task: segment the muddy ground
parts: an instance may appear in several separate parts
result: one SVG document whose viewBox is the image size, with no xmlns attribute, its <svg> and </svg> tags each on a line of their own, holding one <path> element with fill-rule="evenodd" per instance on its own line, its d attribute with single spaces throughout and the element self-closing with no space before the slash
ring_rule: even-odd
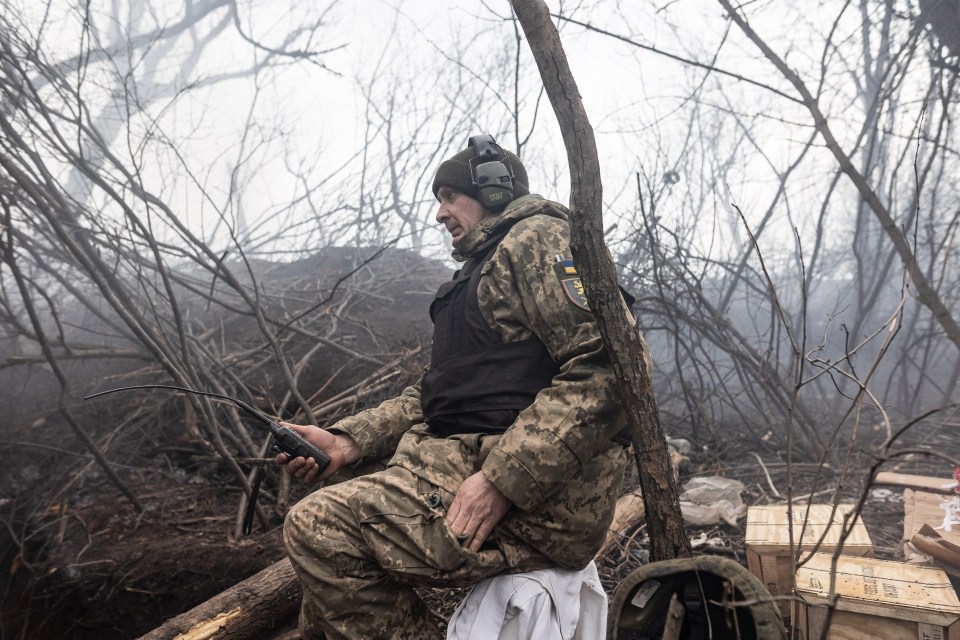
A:
<svg viewBox="0 0 960 640">
<path fill-rule="evenodd" d="M 141 468 L 131 465 L 119 471 L 146 509 L 138 514 L 95 467 L 91 467 L 62 499 L 31 517 L 21 530 L 7 532 L 26 542 L 22 549 L 11 543 L 3 558 L 2 639 L 27 638 L 34 640 L 110 640 L 136 637 L 282 558 L 280 527 L 282 516 L 277 509 L 269 510 L 267 527 L 258 521 L 251 536 L 234 538 L 241 495 L 224 466 L 207 457 L 186 451 L 156 453 L 152 463 Z M 738 479 L 746 486 L 742 497 L 748 505 L 780 502 L 786 490 L 786 462 L 765 450 L 762 467 L 753 454 L 759 447 L 742 434 L 719 446 L 695 447 L 680 468 L 680 483 L 694 477 L 715 475 Z M 862 514 L 879 558 L 900 559 L 903 511 L 902 492 L 873 489 Z M 611 593 L 621 579 L 648 558 L 644 526 L 623 534 L 622 542 L 598 562 L 604 587 Z M 696 552 L 723 555 L 745 563 L 743 543 L 745 518 L 740 518 L 735 527 L 724 524 L 689 528 L 691 538 L 702 542 Z M 840 491 L 847 501 L 860 494 L 866 469 L 874 462 L 873 452 L 886 434 L 869 428 L 852 452 L 849 475 Z M 807 461 L 795 464 L 795 495 L 827 490 L 816 498 L 827 502 L 840 481 L 839 465 L 828 461 L 815 485 L 817 465 Z M 921 425 L 902 446 L 926 446 L 944 451 L 955 447 L 955 423 Z M 952 469 L 943 461 L 913 453 L 884 465 L 884 469 L 949 477 Z M 439 617 L 448 616 L 464 594 L 460 591 L 433 591 L 424 593 Z M 280 624 L 274 638 L 291 637 L 292 619 Z M 0 510 L 9 530 L 16 521 L 5 503 Z M 632 468 L 623 490 L 637 485 Z"/>
</svg>

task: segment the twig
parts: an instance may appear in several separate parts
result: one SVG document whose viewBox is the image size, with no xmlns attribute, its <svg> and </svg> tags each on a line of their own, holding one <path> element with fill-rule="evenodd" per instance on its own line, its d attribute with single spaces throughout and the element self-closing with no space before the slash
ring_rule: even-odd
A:
<svg viewBox="0 0 960 640">
<path fill-rule="evenodd" d="M 767 480 L 769 486 L 773 494 L 776 498 L 781 499 L 782 497 L 777 489 L 774 484 L 766 466 L 763 461 L 757 453 L 753 452 L 754 457 L 756 458 L 762 469 Z"/>
</svg>

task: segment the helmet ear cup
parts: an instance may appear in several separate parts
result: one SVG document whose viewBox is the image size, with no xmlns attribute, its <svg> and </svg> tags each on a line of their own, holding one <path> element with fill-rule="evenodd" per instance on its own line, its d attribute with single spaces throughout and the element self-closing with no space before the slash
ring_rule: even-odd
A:
<svg viewBox="0 0 960 640">
<path fill-rule="evenodd" d="M 495 211 L 502 210 L 514 197 L 515 177 L 507 157 L 491 135 L 472 136 L 468 142 L 468 146 L 472 146 L 477 153 L 469 162 L 472 183 L 478 200 L 485 208 Z"/>
<path fill-rule="evenodd" d="M 505 207 L 514 197 L 513 186 L 514 180 L 508 167 L 502 162 L 498 160 L 483 163 L 476 166 L 474 170 L 474 181 L 477 186 L 478 199 L 485 208 L 495 210 Z"/>
</svg>

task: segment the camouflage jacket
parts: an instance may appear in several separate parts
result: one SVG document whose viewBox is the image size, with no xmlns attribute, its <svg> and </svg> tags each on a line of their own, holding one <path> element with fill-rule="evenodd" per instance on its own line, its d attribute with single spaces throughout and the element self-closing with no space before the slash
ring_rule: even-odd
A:
<svg viewBox="0 0 960 640">
<path fill-rule="evenodd" d="M 453 257 L 463 260 L 501 225 L 513 225 L 483 268 L 477 291 L 480 309 L 489 326 L 500 333 L 505 343 L 538 337 L 561 369 L 551 385 L 540 392 L 532 405 L 520 412 L 512 426 L 500 436 L 469 434 L 438 439 L 427 432 L 421 412 L 419 383 L 406 389 L 400 396 L 337 423 L 332 430 L 351 434 L 363 451 L 363 462 L 393 456 L 389 464 L 403 466 L 453 496 L 461 482 L 479 469 L 515 506 L 501 524 L 563 567 L 580 569 L 593 557 L 611 519 L 626 457 L 621 446 L 611 440 L 624 426 L 626 419 L 619 401 L 617 382 L 594 319 L 563 260 L 570 260 L 568 213 L 563 206 L 532 194 L 512 202 L 503 213 L 484 219 L 466 234 Z"/>
</svg>

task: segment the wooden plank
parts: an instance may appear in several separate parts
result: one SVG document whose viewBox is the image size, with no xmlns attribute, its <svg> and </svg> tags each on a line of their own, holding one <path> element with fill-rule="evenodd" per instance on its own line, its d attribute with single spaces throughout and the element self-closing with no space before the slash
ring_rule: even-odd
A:
<svg viewBox="0 0 960 640">
<path fill-rule="evenodd" d="M 796 611 L 796 601 L 792 598 L 795 596 L 794 585 L 795 566 L 793 557 L 788 555 L 776 555 L 777 567 L 777 572 L 780 590 L 780 595 L 792 597 L 789 599 L 778 601 L 784 619 L 788 622 L 794 618 Z"/>
<path fill-rule="evenodd" d="M 835 592 L 838 596 L 838 610 L 868 614 L 882 618 L 925 623 L 931 625 L 948 626 L 960 619 L 960 601 L 946 574 L 940 569 L 866 558 L 839 556 L 836 568 Z M 797 591 L 807 603 L 826 604 L 830 593 L 831 554 L 816 554 L 797 573 Z"/>
<path fill-rule="evenodd" d="M 947 541 L 956 545 L 960 545 L 960 526 L 952 526 L 950 531 L 946 531 L 943 525 L 947 513 L 944 506 L 950 500 L 943 495 L 922 491 L 907 489 L 904 493 L 904 534 L 903 541 L 907 543 L 926 523 L 933 528 Z"/>
<path fill-rule="evenodd" d="M 772 595 L 777 596 L 786 594 L 783 577 L 779 572 L 777 558 L 775 555 L 768 554 L 760 557 L 762 579 L 765 585 Z M 787 589 L 789 589 L 789 582 L 787 582 Z"/>
<path fill-rule="evenodd" d="M 829 631 L 829 640 L 918 640 L 917 622 L 878 617 L 873 615 L 838 610 L 834 612 Z M 823 634 L 819 634 L 811 637 L 819 640 Z"/>
<path fill-rule="evenodd" d="M 924 524 L 914 536 L 910 539 L 910 543 L 917 549 L 929 555 L 933 560 L 933 565 L 941 568 L 950 575 L 960 576 L 960 545 L 946 538 L 927 524 Z M 950 534 L 954 531 L 944 533 Z"/>
<path fill-rule="evenodd" d="M 836 610 L 830 621 L 829 640 L 954 640 L 943 626 L 880 617 L 869 614 Z M 819 605 L 802 607 L 796 628 L 798 640 L 820 640 L 823 636 L 823 631 L 826 625 L 828 609 Z"/>
<path fill-rule="evenodd" d="M 793 629 L 794 635 L 797 640 L 807 640 L 808 636 L 809 619 L 810 613 L 815 609 L 804 605 L 800 605 L 798 610 L 797 615 L 793 623 Z"/>
<path fill-rule="evenodd" d="M 926 476 L 903 474 L 892 472 L 882 472 L 877 474 L 873 484 L 895 486 L 941 494 L 953 494 L 958 483 L 952 479 L 948 479 Z"/>
<path fill-rule="evenodd" d="M 762 572 L 760 556 L 755 550 L 748 548 L 746 550 L 747 565 L 748 569 L 752 574 L 763 582 L 763 572 Z"/>
<path fill-rule="evenodd" d="M 820 540 L 820 551 L 833 551 L 837 546 L 841 534 L 844 514 L 852 510 L 853 505 L 843 504 L 834 509 L 832 505 L 819 504 L 808 507 L 793 507 L 793 543 L 811 552 Z M 773 553 L 790 555 L 790 531 L 788 527 L 787 505 L 748 507 L 745 545 L 760 554 Z M 873 555 L 873 546 L 862 520 L 858 518 L 843 545 L 843 553 L 858 556 Z M 808 523 L 804 526 L 804 515 Z"/>
<path fill-rule="evenodd" d="M 820 640 L 823 635 L 822 631 L 826 624 L 828 609 L 821 607 L 803 607 L 807 615 L 807 626 L 803 628 L 807 629 L 806 635 L 809 640 Z"/>
<path fill-rule="evenodd" d="M 947 639 L 945 627 L 938 625 L 932 625 L 924 623 L 918 623 L 917 627 L 918 635 L 918 640 L 945 640 Z"/>
</svg>

